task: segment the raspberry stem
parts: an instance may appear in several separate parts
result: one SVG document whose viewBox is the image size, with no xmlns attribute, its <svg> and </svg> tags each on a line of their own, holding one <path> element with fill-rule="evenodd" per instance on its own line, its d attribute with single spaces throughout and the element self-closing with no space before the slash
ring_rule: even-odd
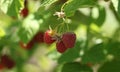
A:
<svg viewBox="0 0 120 72">
<path fill-rule="evenodd" d="M 67 3 L 66 1 L 62 6 L 61 9 L 61 11 L 63 11 L 65 6 Z"/>
</svg>

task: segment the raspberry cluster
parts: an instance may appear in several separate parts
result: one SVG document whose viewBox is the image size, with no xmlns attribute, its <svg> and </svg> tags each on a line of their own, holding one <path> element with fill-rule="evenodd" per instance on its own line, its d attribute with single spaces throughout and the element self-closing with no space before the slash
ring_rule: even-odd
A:
<svg viewBox="0 0 120 72">
<path fill-rule="evenodd" d="M 66 16 L 65 14 L 64 11 L 62 11 L 62 7 L 60 12 L 55 12 L 55 14 L 53 14 L 54 16 L 58 16 L 59 19 L 62 19 L 64 21 L 60 25 L 56 26 L 56 28 L 55 29 L 57 29 L 55 32 L 54 30 L 51 30 L 51 29 L 46 31 L 44 34 L 43 32 L 39 32 L 27 44 L 24 44 L 23 42 L 20 42 L 20 45 L 22 48 L 25 48 L 25 49 L 31 49 L 37 41 L 37 43 L 41 43 L 42 42 L 42 43 L 45 42 L 46 44 L 52 44 L 53 43 L 56 42 L 56 47 L 58 52 L 60 52 L 60 53 L 64 53 L 65 51 L 70 48 L 73 48 L 75 44 L 75 41 L 76 41 L 76 34 L 74 32 L 65 32 L 65 33 L 59 35 L 56 31 L 60 29 L 57 29 L 60 25 L 64 25 L 65 26 L 65 20 L 66 20 L 66 17 L 65 17 Z M 25 18 L 28 15 L 28 7 L 27 4 L 28 3 L 27 0 L 25 0 L 24 6 L 26 7 L 21 11 L 21 15 Z M 63 2 L 63 0 L 60 0 L 61 2 Z M 64 2 L 68 1 L 66 0 Z M 68 29 L 70 29 L 67 27 Z"/>
<path fill-rule="evenodd" d="M 47 44 L 51 44 L 55 42 L 56 42 L 56 47 L 58 52 L 63 53 L 64 52 L 69 48 L 73 48 L 75 44 L 76 38 L 76 34 L 73 32 L 66 32 L 61 35 L 57 34 L 55 31 L 51 30 L 47 30 L 45 33 L 41 31 L 40 31 L 26 44 L 25 44 L 22 42 L 20 42 L 20 46 L 25 49 L 29 50 L 30 49 L 34 46 L 35 43 L 41 43 L 45 42 Z"/>
<path fill-rule="evenodd" d="M 76 38 L 76 34 L 73 32 L 66 32 L 61 35 L 59 35 L 53 31 L 51 30 L 49 30 L 45 32 L 44 37 L 44 42 L 48 44 L 51 44 L 56 41 L 56 47 L 58 52 L 63 53 L 69 48 L 73 48 L 75 44 Z"/>
<path fill-rule="evenodd" d="M 0 62 L 0 69 L 5 69 L 3 68 L 12 69 L 15 65 L 15 61 L 7 55 L 2 55 L 0 59 L 1 59 Z"/>
</svg>

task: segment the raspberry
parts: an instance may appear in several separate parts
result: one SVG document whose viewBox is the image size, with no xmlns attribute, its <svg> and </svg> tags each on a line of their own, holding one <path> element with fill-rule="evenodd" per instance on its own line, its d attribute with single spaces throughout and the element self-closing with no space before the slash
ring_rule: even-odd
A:
<svg viewBox="0 0 120 72">
<path fill-rule="evenodd" d="M 76 34 L 72 32 L 67 32 L 63 34 L 62 39 L 63 42 L 67 48 L 71 48 L 75 46 L 74 45 L 76 40 Z"/>
<path fill-rule="evenodd" d="M 12 59 L 8 56 L 7 55 L 3 55 L 1 58 L 1 62 L 6 68 L 10 69 L 14 67 L 15 66 L 15 62 L 12 60 L 14 59 Z"/>
<path fill-rule="evenodd" d="M 27 10 L 29 9 L 26 8 L 22 9 L 20 14 L 22 15 L 20 16 L 26 17 L 27 16 L 29 11 Z"/>
<path fill-rule="evenodd" d="M 35 44 L 34 40 L 32 40 L 26 45 L 26 49 L 31 49 L 34 45 Z"/>
<path fill-rule="evenodd" d="M 48 44 L 52 44 L 55 40 L 56 39 L 53 39 L 54 32 L 51 30 L 47 30 L 44 35 L 44 42 Z"/>
<path fill-rule="evenodd" d="M 67 49 L 64 44 L 63 41 L 58 41 L 56 44 L 57 50 L 58 52 L 63 53 L 67 50 Z"/>
<path fill-rule="evenodd" d="M 44 42 L 43 36 L 44 38 L 44 32 L 41 32 L 41 31 L 37 33 L 33 38 L 34 41 L 38 43 L 40 43 Z"/>
</svg>

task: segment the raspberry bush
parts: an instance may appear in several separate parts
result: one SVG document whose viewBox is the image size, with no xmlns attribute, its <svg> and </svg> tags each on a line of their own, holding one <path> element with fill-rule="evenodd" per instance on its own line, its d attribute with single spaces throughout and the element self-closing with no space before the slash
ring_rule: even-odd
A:
<svg viewBox="0 0 120 72">
<path fill-rule="evenodd" d="M 0 72 L 120 72 L 120 17 L 120 0 L 0 0 Z"/>
</svg>

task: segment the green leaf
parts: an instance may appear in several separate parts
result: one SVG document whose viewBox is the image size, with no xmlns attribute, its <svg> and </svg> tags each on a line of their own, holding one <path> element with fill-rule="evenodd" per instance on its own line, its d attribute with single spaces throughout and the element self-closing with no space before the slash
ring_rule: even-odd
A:
<svg viewBox="0 0 120 72">
<path fill-rule="evenodd" d="M 98 71 L 99 72 L 120 72 L 120 61 L 114 60 L 110 62 L 107 62 L 100 67 Z"/>
<path fill-rule="evenodd" d="M 40 25 L 37 20 L 36 21 L 32 15 L 29 16 L 29 17 L 24 20 L 18 32 L 18 34 L 21 40 L 25 43 L 29 42 L 30 40 L 36 33 L 39 29 L 39 25 Z"/>
<path fill-rule="evenodd" d="M 83 7 L 91 7 L 96 5 L 94 1 L 90 0 L 69 0 L 64 7 L 64 10 L 67 17 L 69 17 L 73 15 L 74 15 L 74 13 L 78 8 Z"/>
<path fill-rule="evenodd" d="M 4 29 L 0 27 L 0 38 L 5 36 L 6 34 Z"/>
<path fill-rule="evenodd" d="M 77 62 L 72 62 L 74 63 L 67 63 L 63 65 L 62 70 L 61 72 L 93 72 L 91 68 L 87 66 L 83 65 L 81 65 L 81 64 Z"/>
<path fill-rule="evenodd" d="M 14 18 L 18 17 L 19 12 L 21 7 L 23 7 L 24 1 L 25 0 L 13 0 L 11 4 L 8 8 L 7 14 L 12 17 L 16 17 Z"/>
<path fill-rule="evenodd" d="M 106 18 L 106 12 L 104 7 L 100 7 L 98 8 L 99 10 L 99 15 L 97 19 L 96 18 L 95 23 L 99 26 L 101 26 L 104 22 Z"/>
<path fill-rule="evenodd" d="M 5 13 L 7 12 L 9 4 L 11 4 L 11 2 L 12 0 L 7 1 L 9 0 L 0 0 L 0 7 L 1 5 L 0 9 Z"/>
<path fill-rule="evenodd" d="M 59 0 L 44 0 L 41 5 L 42 6 L 48 6 L 52 4 L 57 1 Z"/>
<path fill-rule="evenodd" d="M 119 16 L 120 18 L 120 0 L 111 0 L 115 9 L 115 10 Z"/>
<path fill-rule="evenodd" d="M 112 43 L 108 43 L 107 47 L 108 53 L 109 54 L 114 56 L 114 58 L 120 59 L 120 42 L 110 42 Z"/>
<path fill-rule="evenodd" d="M 117 1 L 119 1 L 118 4 L 118 13 L 120 17 L 120 0 Z"/>
<path fill-rule="evenodd" d="M 78 42 L 77 42 L 74 48 L 69 49 L 68 51 L 61 55 L 62 56 L 58 59 L 58 63 L 61 63 L 59 64 L 66 62 L 71 62 L 77 58 L 81 56 L 79 54 L 81 47 L 80 49 L 80 44 L 82 43 Z"/>
<path fill-rule="evenodd" d="M 77 29 L 82 25 L 80 24 L 87 24 L 89 19 L 88 17 L 83 14 L 79 11 L 76 11 L 74 15 L 75 16 L 70 17 L 71 22 L 69 23 L 69 27 L 72 32 L 73 29 L 73 31 Z"/>
<path fill-rule="evenodd" d="M 104 45 L 103 44 L 100 44 L 96 45 L 91 48 L 89 48 L 91 49 L 86 52 L 85 53 L 82 57 L 82 62 L 86 64 L 87 63 L 94 63 L 103 62 L 105 60 L 106 56 L 104 52 Z"/>
<path fill-rule="evenodd" d="M 0 9 L 0 26 L 4 28 L 8 27 L 12 24 L 11 23 L 13 20 Z"/>
</svg>

